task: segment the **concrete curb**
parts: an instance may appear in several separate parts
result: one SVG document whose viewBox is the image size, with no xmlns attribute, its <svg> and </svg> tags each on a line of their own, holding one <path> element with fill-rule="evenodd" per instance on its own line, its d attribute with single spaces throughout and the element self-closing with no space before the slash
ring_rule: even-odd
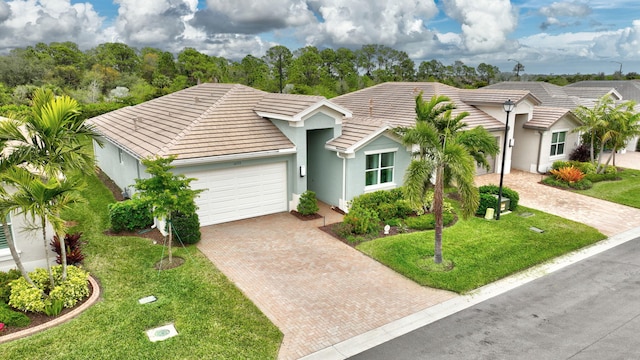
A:
<svg viewBox="0 0 640 360">
<path fill-rule="evenodd" d="M 101 292 L 97 281 L 91 276 L 89 276 L 89 283 L 91 284 L 93 291 L 89 299 L 75 309 L 63 315 L 52 320 L 32 328 L 27 329 L 4 336 L 0 336 L 0 344 L 21 338 L 26 337 L 64 323 L 74 318 L 96 303 L 100 296 Z"/>
<path fill-rule="evenodd" d="M 421 311 L 341 342 L 301 358 L 303 360 L 342 360 L 365 351 L 376 346 L 470 307 L 570 265 L 640 237 L 640 227 L 638 227 L 610 237 L 597 243 L 564 255 L 532 268 L 479 288 L 466 295 L 454 298 Z"/>
</svg>

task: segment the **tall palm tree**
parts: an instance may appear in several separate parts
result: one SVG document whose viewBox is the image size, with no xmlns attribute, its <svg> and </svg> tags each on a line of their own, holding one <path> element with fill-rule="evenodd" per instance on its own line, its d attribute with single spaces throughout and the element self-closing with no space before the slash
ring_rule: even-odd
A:
<svg viewBox="0 0 640 360">
<path fill-rule="evenodd" d="M 394 131 L 402 137 L 403 144 L 414 148 L 414 159 L 410 164 L 405 175 L 404 183 L 408 200 L 415 206 L 425 207 L 424 199 L 428 190 L 433 186 L 434 192 L 432 210 L 435 220 L 435 229 L 434 262 L 438 264 L 442 263 L 443 204 L 445 186 L 455 186 L 461 198 L 461 215 L 465 219 L 473 215 L 478 207 L 479 201 L 478 189 L 474 186 L 474 178 L 476 171 L 476 162 L 480 165 L 488 168 L 487 155 L 496 155 L 499 149 L 493 137 L 482 127 L 464 131 L 466 124 L 462 121 L 469 113 L 463 112 L 454 115 L 453 111 L 456 107 L 447 96 L 435 95 L 428 101 L 424 101 L 421 92 L 416 98 L 416 127 L 399 127 Z"/>
<path fill-rule="evenodd" d="M 15 166 L 5 172 L 3 176 L 5 182 L 15 187 L 16 191 L 10 194 L 5 192 L 0 203 L 0 212 L 14 211 L 19 214 L 28 215 L 32 221 L 38 221 L 37 225 L 41 230 L 47 266 L 51 287 L 55 286 L 48 254 L 47 224 L 51 224 L 54 234 L 63 239 L 66 228 L 64 220 L 60 216 L 61 211 L 67 208 L 72 204 L 82 200 L 79 194 L 82 184 L 78 177 L 60 179 L 52 178 L 45 179 L 30 172 L 20 167 Z M 63 260 L 63 281 L 66 277 L 65 270 L 65 258 L 64 253 L 60 256 Z M 61 244 L 62 249 L 65 244 Z"/>
<path fill-rule="evenodd" d="M 609 122 L 609 117 L 611 113 L 611 109 L 614 105 L 614 101 L 609 95 L 605 95 L 596 102 L 592 108 L 581 105 L 572 112 L 581 120 L 582 125 L 577 127 L 572 131 L 577 132 L 583 132 L 588 134 L 590 142 L 590 159 L 593 164 L 595 161 L 595 143 L 597 139 L 600 142 Z M 601 149 L 600 150 L 599 155 L 603 154 L 602 153 Z"/>
<path fill-rule="evenodd" d="M 628 101 L 616 107 L 614 112 L 611 117 L 611 121 L 608 122 L 608 127 L 603 135 L 603 141 L 607 141 L 611 147 L 611 152 L 606 162 L 603 167 L 605 170 L 613 157 L 613 164 L 615 167 L 615 153 L 626 146 L 627 142 L 634 137 L 640 135 L 640 113 L 634 110 L 636 103 L 633 101 Z"/>
<path fill-rule="evenodd" d="M 55 97 L 51 90 L 37 89 L 34 94 L 30 114 L 26 116 L 13 116 L 0 122 L 0 144 L 2 151 L 2 161 L 0 161 L 0 180 L 4 178 L 4 173 L 14 166 L 20 166 L 43 178 L 45 182 L 50 179 L 60 180 L 65 178 L 69 172 L 78 171 L 85 173 L 89 173 L 94 170 L 95 162 L 91 148 L 92 140 L 98 140 L 98 134 L 78 116 L 79 110 L 79 103 L 67 96 Z M 59 236 L 61 240 L 61 257 L 63 264 L 63 279 L 66 274 L 66 258 L 64 242 L 64 236 Z M 20 269 L 21 264 L 19 257 L 14 256 L 14 260 Z"/>
</svg>

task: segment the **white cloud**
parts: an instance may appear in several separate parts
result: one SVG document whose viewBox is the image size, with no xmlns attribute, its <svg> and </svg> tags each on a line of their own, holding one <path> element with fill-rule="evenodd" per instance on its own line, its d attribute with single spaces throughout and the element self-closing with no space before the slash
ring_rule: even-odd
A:
<svg viewBox="0 0 640 360">
<path fill-rule="evenodd" d="M 120 39 L 133 46 L 156 46 L 160 47 L 166 44 L 175 42 L 185 31 L 185 18 L 192 17 L 196 9 L 197 1 L 177 0 L 158 0 L 150 1 L 128 0 L 115 0 L 120 6 L 118 12 L 118 17 L 115 23 L 115 29 Z"/>
<path fill-rule="evenodd" d="M 72 5 L 69 0 L 14 0 L 0 2 L 0 45 L 0 51 L 18 47 L 24 47 L 39 42 L 53 42 L 74 41 L 80 46 L 90 47 L 104 40 L 101 29 L 103 19 L 95 11 L 90 3 L 77 3 Z"/>
<path fill-rule="evenodd" d="M 467 50 L 473 53 L 483 53 L 493 51 L 502 48 L 507 41 L 507 35 L 514 31 L 517 25 L 517 14 L 515 10 L 511 5 L 509 0 L 444 0 L 445 10 L 447 15 L 461 23 L 462 34 L 461 35 L 464 46 Z"/>
<path fill-rule="evenodd" d="M 585 18 L 592 13 L 591 7 L 587 4 L 575 1 L 565 2 L 554 2 L 548 6 L 544 6 L 539 9 L 540 14 L 546 17 L 546 20 L 540 24 L 540 29 L 546 30 L 550 27 L 565 27 L 573 25 L 579 25 L 580 21 L 570 21 L 566 19 L 578 18 L 577 19 Z"/>
<path fill-rule="evenodd" d="M 320 19 L 318 23 L 305 29 L 307 43 L 314 45 L 334 45 L 343 46 L 369 44 L 373 43 L 391 46 L 408 42 L 412 42 L 423 37 L 427 32 L 424 21 L 437 15 L 438 9 L 433 1 L 399 0 L 394 1 L 378 0 L 356 0 L 352 1 L 344 0 L 313 0 L 308 3 Z"/>
</svg>

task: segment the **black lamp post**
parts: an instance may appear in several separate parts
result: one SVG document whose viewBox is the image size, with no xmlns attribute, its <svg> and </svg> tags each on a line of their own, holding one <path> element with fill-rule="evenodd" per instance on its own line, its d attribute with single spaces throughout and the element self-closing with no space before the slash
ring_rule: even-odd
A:
<svg viewBox="0 0 640 360">
<path fill-rule="evenodd" d="M 498 200 L 496 212 L 496 220 L 499 220 L 501 212 L 502 206 L 502 198 L 503 182 L 505 163 L 506 154 L 507 140 L 509 128 L 508 124 L 509 120 L 509 113 L 515 108 L 515 103 L 509 99 L 503 103 L 503 108 L 506 113 L 506 117 L 504 137 L 503 142 L 503 152 L 502 156 L 500 178 L 499 187 Z"/>
</svg>

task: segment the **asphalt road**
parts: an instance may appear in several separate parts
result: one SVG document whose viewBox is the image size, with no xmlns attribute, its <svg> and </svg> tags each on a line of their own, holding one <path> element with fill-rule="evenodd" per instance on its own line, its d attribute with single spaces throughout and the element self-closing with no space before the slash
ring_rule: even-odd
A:
<svg viewBox="0 0 640 360">
<path fill-rule="evenodd" d="M 371 360 L 430 359 L 599 359 L 640 359 L 640 237 L 572 265 L 390 341 L 350 358 Z"/>
</svg>

